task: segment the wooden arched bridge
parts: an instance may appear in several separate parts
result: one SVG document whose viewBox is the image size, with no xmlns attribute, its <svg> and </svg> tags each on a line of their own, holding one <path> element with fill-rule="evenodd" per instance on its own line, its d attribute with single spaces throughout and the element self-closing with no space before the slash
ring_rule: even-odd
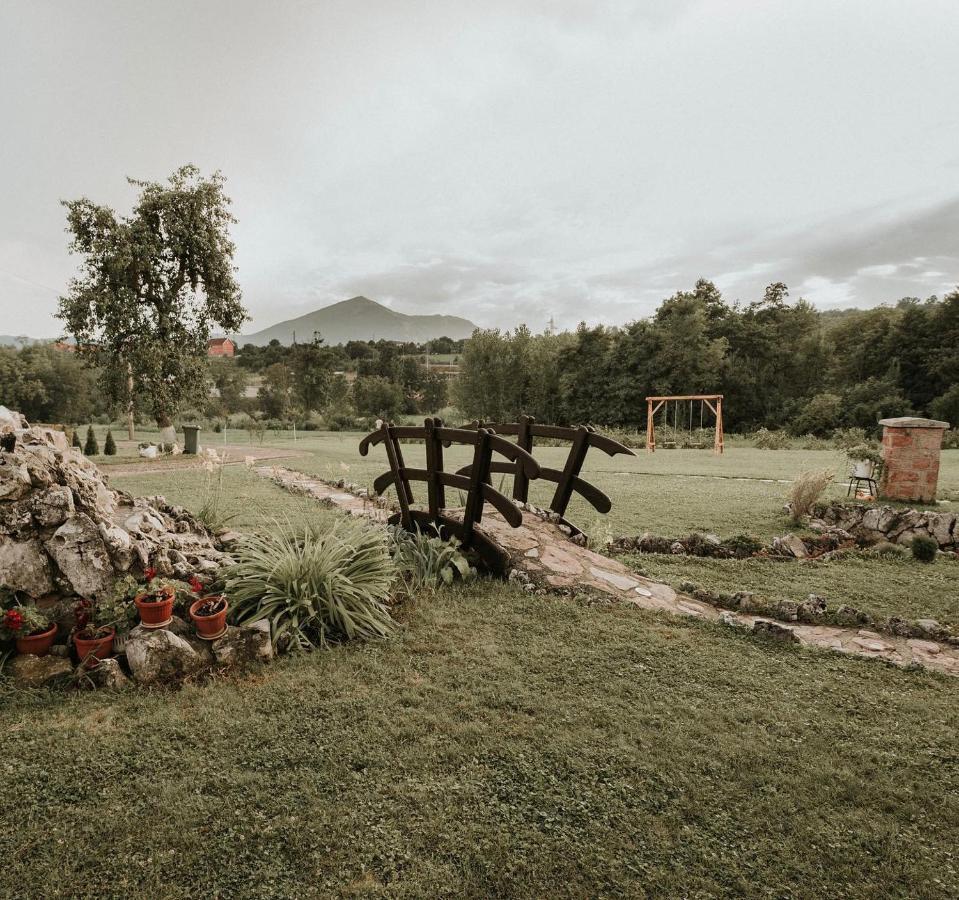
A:
<svg viewBox="0 0 959 900">
<path fill-rule="evenodd" d="M 490 424 L 478 421 L 457 429 L 445 426 L 439 418 L 427 418 L 422 426 L 399 426 L 386 422 L 360 442 L 360 454 L 366 456 L 373 445 L 384 444 L 390 469 L 375 479 L 374 490 L 381 495 L 391 486 L 396 490 L 400 512 L 390 520 L 409 531 L 431 524 L 443 537 L 457 537 L 464 547 L 474 549 L 492 571 L 502 571 L 506 564 L 505 552 L 476 527 L 482 520 L 484 506 L 487 502 L 514 528 L 523 523 L 519 503 L 528 503 L 530 481 L 541 479 L 557 484 L 549 508 L 574 534 L 581 531 L 565 519 L 567 508 L 574 493 L 578 493 L 602 514 L 611 509 L 611 498 L 579 475 L 591 446 L 611 456 L 618 454 L 634 455 L 632 450 L 588 426 L 566 427 L 536 424 L 532 417 L 522 416 L 518 422 Z M 563 470 L 541 466 L 533 456 L 535 438 L 570 441 L 571 445 Z M 444 450 L 454 444 L 473 447 L 473 462 L 455 472 L 444 470 Z M 402 441 L 424 441 L 426 468 L 406 466 L 402 449 Z M 493 488 L 491 477 L 493 473 L 513 475 L 512 499 Z M 451 508 L 446 505 L 446 487 L 465 492 L 465 506 Z M 427 501 L 425 508 L 416 506 L 410 482 L 426 483 Z"/>
</svg>

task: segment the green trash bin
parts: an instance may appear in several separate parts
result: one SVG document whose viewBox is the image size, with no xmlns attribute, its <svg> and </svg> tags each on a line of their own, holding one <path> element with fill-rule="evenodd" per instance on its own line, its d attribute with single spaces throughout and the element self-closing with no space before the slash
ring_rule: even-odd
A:
<svg viewBox="0 0 959 900">
<path fill-rule="evenodd" d="M 197 426 L 187 426 L 183 426 L 184 438 L 184 453 L 196 455 L 198 451 L 198 434 L 201 429 Z"/>
</svg>

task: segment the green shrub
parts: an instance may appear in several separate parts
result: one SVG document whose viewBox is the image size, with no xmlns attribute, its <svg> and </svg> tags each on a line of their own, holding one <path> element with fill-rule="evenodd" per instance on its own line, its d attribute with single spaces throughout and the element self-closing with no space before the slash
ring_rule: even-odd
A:
<svg viewBox="0 0 959 900">
<path fill-rule="evenodd" d="M 762 427 L 753 435 L 753 443 L 756 448 L 761 449 L 778 450 L 790 448 L 790 440 L 788 435 L 783 431 L 772 431 Z"/>
<path fill-rule="evenodd" d="M 846 450 L 859 446 L 869 444 L 870 440 L 863 428 L 845 428 L 835 430 L 832 435 L 832 443 L 837 449 Z"/>
<path fill-rule="evenodd" d="M 302 650 L 326 646 L 339 640 L 387 636 L 396 627 L 386 605 L 396 572 L 388 550 L 385 532 L 354 522 L 338 522 L 326 527 L 295 527 L 278 523 L 275 529 L 246 538 L 233 554 L 236 562 L 224 572 L 225 591 L 230 599 L 233 620 L 238 624 L 267 619 L 270 623 L 273 644 L 280 650 Z"/>
<path fill-rule="evenodd" d="M 112 431 L 108 429 L 104 445 L 104 455 L 111 456 L 116 455 L 117 449 L 115 441 L 112 434 Z"/>
<path fill-rule="evenodd" d="M 790 431 L 795 435 L 811 434 L 821 436 L 828 434 L 840 423 L 843 411 L 842 400 L 840 396 L 830 393 L 821 393 L 813 397 L 805 404 L 800 412 L 790 423 Z"/>
<path fill-rule="evenodd" d="M 87 431 L 85 444 L 83 449 L 84 455 L 91 456 L 99 455 L 99 446 L 92 425 L 89 425 Z"/>
<path fill-rule="evenodd" d="M 918 561 L 930 563 L 935 561 L 939 549 L 938 542 L 930 536 L 918 535 L 912 538 L 911 547 L 913 557 Z"/>
<path fill-rule="evenodd" d="M 77 449 L 82 449 L 82 445 L 79 437 L 79 433 L 78 428 L 74 428 L 72 437 L 71 446 Z"/>
<path fill-rule="evenodd" d="M 878 542 L 870 548 L 870 552 L 874 555 L 886 558 L 898 558 L 906 555 L 907 551 L 905 547 L 891 542 L 883 540 Z"/>
<path fill-rule="evenodd" d="M 879 450 L 876 446 L 866 443 L 862 443 L 846 449 L 846 455 L 854 464 L 858 462 L 869 462 L 875 465 L 879 464 L 883 459 Z"/>
<path fill-rule="evenodd" d="M 751 557 L 765 546 L 762 540 L 752 534 L 742 533 L 723 540 L 721 546 L 737 558 L 744 558 Z"/>
<path fill-rule="evenodd" d="M 467 580 L 477 574 L 459 548 L 459 542 L 454 540 L 444 540 L 437 534 L 430 535 L 418 530 L 411 534 L 399 526 L 389 528 L 391 554 L 398 570 L 410 589 L 436 588 L 445 584 L 451 584 L 457 576 L 462 580 Z"/>
</svg>

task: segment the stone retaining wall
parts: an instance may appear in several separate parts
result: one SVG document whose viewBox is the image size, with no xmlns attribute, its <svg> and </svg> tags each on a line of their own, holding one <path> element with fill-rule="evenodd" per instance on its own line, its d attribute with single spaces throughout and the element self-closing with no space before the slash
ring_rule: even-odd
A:
<svg viewBox="0 0 959 900">
<path fill-rule="evenodd" d="M 870 543 L 885 541 L 904 545 L 910 543 L 915 536 L 929 536 L 936 540 L 942 551 L 954 551 L 959 549 L 959 532 L 956 513 L 898 508 L 890 506 L 832 504 L 815 509 L 816 518 L 828 526 L 836 527 L 848 532 L 861 542 Z"/>
</svg>

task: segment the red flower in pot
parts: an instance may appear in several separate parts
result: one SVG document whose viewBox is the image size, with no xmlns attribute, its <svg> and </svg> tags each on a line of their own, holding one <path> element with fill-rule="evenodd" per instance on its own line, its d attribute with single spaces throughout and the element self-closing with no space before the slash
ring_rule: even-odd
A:
<svg viewBox="0 0 959 900">
<path fill-rule="evenodd" d="M 145 589 L 135 596 L 134 602 L 140 616 L 141 625 L 148 628 L 158 628 L 169 624 L 172 619 L 172 614 L 175 597 L 175 585 L 165 580 L 156 578 L 156 569 L 149 568 L 144 571 L 147 582 Z"/>
<path fill-rule="evenodd" d="M 58 628 L 56 623 L 51 621 L 46 615 L 35 606 L 21 606 L 5 610 L 0 621 L 0 632 L 15 639 L 17 653 L 44 656 L 49 652 L 57 633 Z"/>
</svg>

